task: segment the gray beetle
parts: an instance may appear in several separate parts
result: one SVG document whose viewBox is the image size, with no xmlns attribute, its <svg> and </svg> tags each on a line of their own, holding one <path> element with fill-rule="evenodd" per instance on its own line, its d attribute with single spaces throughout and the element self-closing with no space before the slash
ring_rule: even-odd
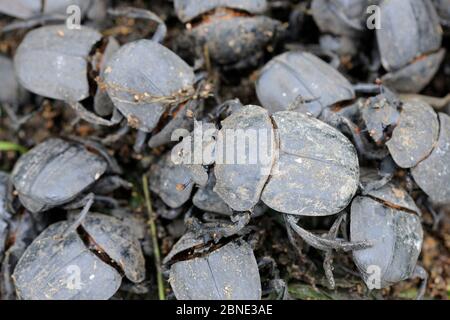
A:
<svg viewBox="0 0 450 320">
<path fill-rule="evenodd" d="M 149 133 L 154 130 L 165 113 L 178 114 L 178 118 L 186 119 L 186 104 L 195 94 L 194 86 L 195 80 L 193 69 L 174 53 L 165 47 L 153 41 L 147 40 L 139 40 L 125 45 L 112 56 L 105 70 L 104 80 L 106 89 L 114 104 L 127 119 L 130 126 Z"/>
<path fill-rule="evenodd" d="M 398 122 L 393 130 L 391 139 L 386 144 L 393 159 L 400 167 L 407 169 L 411 169 L 412 176 L 421 189 L 437 204 L 445 204 L 450 203 L 450 187 L 448 183 L 450 176 L 450 152 L 448 147 L 450 138 L 450 120 L 449 116 L 443 113 L 436 114 L 434 110 L 426 103 L 417 99 L 412 99 L 404 101 Z"/>
<path fill-rule="evenodd" d="M 417 298 L 423 297 L 427 276 L 426 271 L 416 264 L 422 247 L 423 233 L 420 217 L 421 213 L 412 199 L 405 190 L 393 184 L 389 183 L 377 189 L 368 190 L 354 199 L 351 206 L 350 225 L 350 233 L 351 241 L 371 241 L 372 247 L 352 252 L 354 261 L 367 285 L 372 289 L 381 289 L 409 278 L 418 277 L 424 280 Z"/>
<path fill-rule="evenodd" d="M 194 232 L 188 232 L 175 244 L 170 252 L 165 258 L 163 262 L 169 270 L 169 282 L 177 299 L 182 300 L 260 300 L 262 292 L 258 265 L 251 246 L 242 239 L 229 239 L 218 244 L 204 243 L 202 238 L 197 236 Z"/>
<path fill-rule="evenodd" d="M 15 69 L 20 82 L 26 88 L 32 92 L 47 97 L 67 101 L 81 101 L 89 96 L 89 86 L 87 74 L 88 68 L 88 57 L 94 45 L 100 41 L 102 37 L 100 33 L 93 29 L 88 27 L 83 27 L 79 30 L 72 30 L 62 25 L 56 26 L 47 26 L 36 29 L 28 33 L 18 48 L 14 60 Z"/>
<path fill-rule="evenodd" d="M 119 45 L 114 38 L 103 38 L 99 32 L 89 27 L 84 26 L 79 29 L 70 29 L 63 25 L 41 27 L 29 32 L 19 46 L 14 58 L 15 71 L 20 82 L 26 89 L 42 96 L 65 101 L 71 104 L 85 120 L 90 120 L 89 113 L 82 108 L 79 102 L 89 97 L 92 90 L 92 75 L 101 74 L 104 70 L 105 63 L 111 54 L 118 49 Z M 95 110 L 104 109 L 110 102 L 104 99 L 106 92 L 96 89 L 95 98 Z M 102 119 L 99 124 L 109 124 L 106 120 Z M 118 123 L 119 119 L 112 123 Z"/>
<path fill-rule="evenodd" d="M 348 139 L 338 131 L 321 121 L 301 113 L 292 111 L 277 112 L 270 116 L 268 111 L 258 106 L 250 105 L 241 108 L 222 121 L 222 127 L 218 133 L 215 149 L 214 173 L 216 180 L 213 190 L 235 212 L 250 212 L 261 201 L 270 208 L 284 214 L 298 216 L 330 216 L 338 213 L 347 207 L 358 189 L 359 179 L 359 165 L 355 149 Z M 297 226 L 296 231 L 300 230 L 301 236 L 312 245 L 321 249 L 328 248 L 351 250 L 366 246 L 368 243 L 348 243 L 340 239 L 335 241 L 323 239 Z M 181 152 L 189 155 L 190 141 L 182 147 L 176 149 L 175 156 Z M 179 162 L 185 164 L 193 160 L 186 157 Z M 245 149 L 238 149 L 243 145 Z"/>
<path fill-rule="evenodd" d="M 123 224 L 119 219 L 101 214 L 89 214 L 74 231 L 69 221 L 58 222 L 51 225 L 39 235 L 27 249 L 19 261 L 14 271 L 13 277 L 17 290 L 18 295 L 21 299 L 58 300 L 81 299 L 108 299 L 114 295 L 121 285 L 123 275 L 132 282 L 137 283 L 142 282 L 145 277 L 145 264 L 143 254 L 138 240 L 128 226 Z"/>
<path fill-rule="evenodd" d="M 429 83 L 437 71 L 445 55 L 445 50 L 441 49 L 442 35 L 442 30 L 436 10 L 430 0 L 407 0 L 403 1 L 382 1 L 380 6 L 381 14 L 381 28 L 376 30 L 377 41 L 381 56 L 382 65 L 389 73 L 383 76 L 382 80 L 385 85 L 401 92 L 419 92 Z"/>
<path fill-rule="evenodd" d="M 344 76 L 325 62 L 310 53 L 297 51 L 284 53 L 274 58 L 267 64 L 262 69 L 256 83 L 256 92 L 259 100 L 263 107 L 271 113 L 284 110 L 289 110 L 294 104 L 295 100 L 299 97 L 307 103 L 300 104 L 298 111 L 309 113 L 317 117 L 326 108 L 355 98 L 355 92 L 352 86 Z"/>
<path fill-rule="evenodd" d="M 447 145 L 449 140 L 448 121 L 448 115 L 441 113 L 437 114 L 426 101 L 428 97 L 417 95 L 405 96 L 401 98 L 388 89 L 380 86 L 380 93 L 370 98 L 358 100 L 354 105 L 344 108 L 339 112 L 329 112 L 323 115 L 322 119 L 333 126 L 346 125 L 350 132 L 360 155 L 370 160 L 381 160 L 390 158 L 398 166 L 404 169 L 410 169 L 412 175 L 417 184 L 431 199 L 436 204 L 445 204 L 450 202 L 449 173 L 449 154 Z M 374 149 L 370 140 L 365 138 L 365 132 L 375 144 L 378 149 Z M 395 165 L 391 165 L 390 172 L 391 179 L 395 170 Z M 441 99 L 432 99 L 435 103 L 440 102 Z M 359 128 L 355 123 L 362 124 Z M 376 151 L 376 157 L 372 151 Z"/>
<path fill-rule="evenodd" d="M 267 0 L 247 0 L 243 1 L 229 0 L 203 0 L 199 1 L 187 0 L 174 0 L 175 13 L 181 21 L 187 24 L 187 29 L 185 37 L 190 42 L 194 42 L 197 49 L 207 48 L 209 57 L 218 64 L 239 67 L 247 67 L 257 62 L 267 47 L 275 43 L 283 31 L 282 24 L 278 21 L 261 15 L 267 8 Z"/>
<path fill-rule="evenodd" d="M 78 200 L 90 188 L 107 172 L 120 173 L 120 169 L 113 159 L 109 157 L 106 151 L 93 148 L 96 146 L 54 138 L 41 143 L 19 158 L 12 171 L 11 178 L 20 200 L 25 207 L 32 212 L 41 212 L 59 206 L 63 206 Z M 119 184 L 125 185 L 122 180 L 118 179 Z"/>
<path fill-rule="evenodd" d="M 189 126 L 193 119 L 186 115 L 195 108 L 185 104 L 195 96 L 193 71 L 186 63 L 168 49 L 157 43 L 165 37 L 166 27 L 160 18 L 150 11 L 133 8 L 125 8 L 108 11 L 112 16 L 127 16 L 135 18 L 156 21 L 159 25 L 151 40 L 142 40 L 127 44 L 121 50 L 114 37 L 104 38 L 98 31 L 84 26 L 79 29 L 73 30 L 62 25 L 41 27 L 28 33 L 20 45 L 14 58 L 15 68 L 20 82 L 29 90 L 42 96 L 65 101 L 74 109 L 81 118 L 89 122 L 105 126 L 113 126 L 119 124 L 125 115 L 129 125 L 143 132 L 152 132 L 159 123 L 158 133 L 151 142 L 153 147 L 170 141 L 170 135 L 173 128 Z M 86 99 L 93 96 L 94 113 L 85 106 Z M 150 84 L 147 78 L 155 75 L 159 75 Z M 159 122 L 160 118 L 166 119 L 164 124 Z M 173 120 L 170 125 L 164 126 L 169 120 Z M 140 74 L 146 79 L 135 78 Z M 103 118 L 111 115 L 110 119 Z M 130 60 L 129 56 L 136 57 Z"/>
</svg>

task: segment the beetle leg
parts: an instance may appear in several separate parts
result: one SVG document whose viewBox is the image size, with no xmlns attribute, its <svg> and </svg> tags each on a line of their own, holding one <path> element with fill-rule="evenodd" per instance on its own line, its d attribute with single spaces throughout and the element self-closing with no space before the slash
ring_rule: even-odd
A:
<svg viewBox="0 0 450 320">
<path fill-rule="evenodd" d="M 148 136 L 148 133 L 144 131 L 138 130 L 136 140 L 134 144 L 133 149 L 136 153 L 141 153 L 143 149 Z"/>
<path fill-rule="evenodd" d="M 292 216 L 288 216 L 287 219 L 290 227 L 307 243 L 311 246 L 317 249 L 325 251 L 332 249 L 339 250 L 348 251 L 359 250 L 368 248 L 372 245 L 369 241 L 351 242 L 345 241 L 341 239 L 336 239 L 332 240 L 318 236 L 298 226 L 295 220 Z"/>
<path fill-rule="evenodd" d="M 323 264 L 324 269 L 326 278 L 327 278 L 330 288 L 331 289 L 335 289 L 335 282 L 333 274 L 333 268 L 332 264 L 333 260 L 333 250 L 330 249 L 325 252 L 325 256 Z M 345 217 L 345 214 L 340 214 L 333 224 L 328 233 L 327 238 L 332 240 L 336 239 L 338 235 L 339 229 Z"/>
<path fill-rule="evenodd" d="M 422 280 L 421 283 L 416 299 L 418 300 L 422 300 L 424 296 L 426 289 L 427 285 L 428 275 L 427 271 L 422 267 L 418 265 L 415 266 L 412 276 L 410 277 L 413 278 L 418 278 Z"/>
<path fill-rule="evenodd" d="M 400 99 L 418 99 L 423 101 L 427 103 L 432 106 L 435 110 L 441 110 L 448 106 L 450 103 L 450 94 L 449 92 L 446 96 L 441 98 L 423 95 L 417 94 L 402 94 L 400 95 Z"/>
<path fill-rule="evenodd" d="M 87 201 L 85 205 L 80 213 L 74 222 L 65 230 L 61 236 L 61 238 L 65 238 L 68 235 L 76 230 L 82 223 L 89 211 L 94 202 L 94 194 L 90 193 L 82 200 Z"/>
<path fill-rule="evenodd" d="M 434 209 L 429 201 L 429 199 L 424 199 L 422 202 L 423 204 L 432 216 L 433 220 L 432 230 L 435 231 L 437 231 L 440 223 L 441 221 L 444 217 L 445 213 L 442 211 L 439 212 L 439 213 Z"/>
<path fill-rule="evenodd" d="M 122 127 L 114 133 L 112 134 L 110 134 L 101 140 L 101 143 L 105 145 L 112 145 L 116 143 L 117 142 L 129 132 L 130 128 L 130 127 L 126 125 Z"/>
<path fill-rule="evenodd" d="M 74 110 L 80 118 L 90 123 L 103 126 L 107 126 L 109 127 L 114 126 L 118 124 L 122 121 L 123 117 L 117 109 L 114 109 L 112 118 L 109 120 L 103 118 L 90 111 L 87 110 L 81 103 L 77 102 L 73 103 L 69 103 L 69 104 Z"/>
<path fill-rule="evenodd" d="M 356 93 L 363 94 L 381 94 L 383 90 L 381 85 L 377 84 L 367 83 L 360 83 L 353 85 L 353 88 Z"/>
<path fill-rule="evenodd" d="M 39 112 L 41 111 L 42 107 L 41 105 L 37 110 L 35 110 L 27 115 L 20 117 L 19 118 L 15 111 L 13 107 L 6 103 L 1 105 L 2 108 L 10 119 L 12 124 L 11 125 L 13 129 L 13 130 L 18 131 L 21 127 L 23 125 L 27 122 Z"/>
<path fill-rule="evenodd" d="M 99 181 L 98 180 L 91 190 L 94 194 L 99 195 L 97 194 L 105 195 L 110 193 L 120 188 L 123 188 L 128 190 L 132 188 L 133 186 L 131 183 L 125 180 L 119 176 L 114 175 L 110 176 L 102 177 Z"/>
</svg>

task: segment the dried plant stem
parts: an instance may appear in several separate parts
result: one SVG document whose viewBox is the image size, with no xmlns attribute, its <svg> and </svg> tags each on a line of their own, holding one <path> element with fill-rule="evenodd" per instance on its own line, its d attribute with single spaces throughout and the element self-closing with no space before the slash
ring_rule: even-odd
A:
<svg viewBox="0 0 450 320">
<path fill-rule="evenodd" d="M 155 267 L 156 267 L 157 275 L 158 295 L 160 300 L 165 300 L 165 292 L 162 272 L 161 261 L 161 257 L 158 242 L 157 235 L 156 222 L 155 224 L 156 217 L 153 211 L 151 202 L 147 176 L 144 174 L 142 178 L 142 183 L 144 192 L 145 202 L 147 210 L 148 218 L 148 223 L 150 234 L 152 239 L 152 243 L 154 251 Z"/>
</svg>

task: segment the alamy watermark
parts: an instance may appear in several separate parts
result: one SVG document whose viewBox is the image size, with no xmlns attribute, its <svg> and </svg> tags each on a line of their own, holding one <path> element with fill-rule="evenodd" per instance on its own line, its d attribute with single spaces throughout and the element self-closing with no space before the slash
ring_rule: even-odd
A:
<svg viewBox="0 0 450 320">
<path fill-rule="evenodd" d="M 68 16 L 66 19 L 66 25 L 67 29 L 73 30 L 77 30 L 81 29 L 81 18 L 82 16 L 80 7 L 76 5 L 69 5 L 66 10 L 66 12 Z"/>
<path fill-rule="evenodd" d="M 377 30 L 381 29 L 381 10 L 379 6 L 377 5 L 371 5 L 367 7 L 366 12 L 368 15 L 366 22 L 366 25 L 367 29 L 372 30 Z"/>
<path fill-rule="evenodd" d="M 261 175 L 268 175 L 273 174 L 275 170 L 274 161 L 278 156 L 278 149 L 275 142 L 276 131 L 271 128 L 227 129 L 219 130 L 209 127 L 204 128 L 202 122 L 195 122 L 194 129 L 192 133 L 184 129 L 178 129 L 173 132 L 172 137 L 172 141 L 178 141 L 183 138 L 182 142 L 172 149 L 171 160 L 176 164 L 184 164 L 188 165 L 199 164 L 207 164 L 248 165 L 257 165 L 260 169 Z"/>
<path fill-rule="evenodd" d="M 81 274 L 81 270 L 79 266 L 75 265 L 70 265 L 66 267 L 66 273 L 68 274 L 66 280 L 66 288 L 70 290 L 81 290 L 82 288 Z"/>
</svg>

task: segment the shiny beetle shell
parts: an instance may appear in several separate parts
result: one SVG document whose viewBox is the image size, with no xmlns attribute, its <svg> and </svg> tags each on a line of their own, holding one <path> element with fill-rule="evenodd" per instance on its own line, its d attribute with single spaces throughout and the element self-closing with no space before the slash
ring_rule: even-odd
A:
<svg viewBox="0 0 450 320">
<path fill-rule="evenodd" d="M 414 179 L 419 186 L 426 194 L 430 196 L 431 200 L 439 204 L 450 204 L 450 117 L 442 112 L 438 114 L 440 124 L 439 137 L 430 155 L 411 170 Z"/>
<path fill-rule="evenodd" d="M 350 229 L 351 241 L 371 241 L 372 247 L 353 252 L 354 261 L 361 273 L 365 282 L 372 284 L 370 275 L 376 274 L 380 275 L 379 288 L 383 288 L 411 277 L 417 262 L 421 249 L 423 238 L 423 232 L 419 216 L 419 212 L 412 199 L 404 190 L 389 184 L 385 186 L 368 196 L 359 196 L 354 199 L 351 206 L 351 218 Z"/>
<path fill-rule="evenodd" d="M 265 12 L 267 8 L 267 0 L 175 0 L 174 3 L 175 11 L 179 19 L 183 22 L 187 22 L 203 14 L 213 10 L 217 8 L 226 8 L 235 9 L 247 12 L 253 14 L 260 14 Z"/>
<path fill-rule="evenodd" d="M 217 249 L 202 256 L 176 262 L 171 265 L 169 281 L 176 297 L 179 300 L 257 300 L 261 299 L 261 285 L 258 267 L 253 251 L 249 244 L 239 240 L 235 240 Z"/>
<path fill-rule="evenodd" d="M 331 33 L 336 35 L 355 36 L 363 30 L 363 22 L 368 1 L 362 0 L 340 0 L 336 1 L 322 0 L 313 0 L 311 6 L 312 15 L 320 30 L 325 33 Z"/>
<path fill-rule="evenodd" d="M 119 289 L 121 282 L 121 276 L 118 271 L 101 260 L 87 248 L 78 234 L 73 232 L 63 238 L 61 236 L 70 224 L 66 222 L 59 222 L 50 226 L 39 235 L 27 249 L 19 261 L 14 271 L 13 277 L 19 297 L 25 300 L 77 300 L 93 299 L 98 300 L 109 299 Z M 76 285 L 70 276 L 79 276 L 80 284 Z"/>
<path fill-rule="evenodd" d="M 420 56 L 436 51 L 441 47 L 442 37 L 442 31 L 436 11 L 430 0 L 405 0 L 403 1 L 382 1 L 381 6 L 381 28 L 376 30 L 376 34 L 383 65 L 386 70 L 397 70 L 405 66 Z"/>
<path fill-rule="evenodd" d="M 259 100 L 264 108 L 266 108 L 271 113 L 279 111 L 288 110 L 291 104 L 299 97 L 303 99 L 305 103 L 301 105 L 299 111 L 318 116 L 323 109 L 339 102 L 355 99 L 355 93 L 352 86 L 345 77 L 336 70 L 323 61 L 312 54 L 305 52 L 286 52 L 272 59 L 262 70 L 259 77 L 256 82 L 256 92 Z"/>
<path fill-rule="evenodd" d="M 439 123 L 438 118 L 432 107 L 426 103 L 419 100 L 411 100 L 404 103 L 402 112 L 400 114 L 399 121 L 393 132 L 390 140 L 386 144 L 393 159 L 401 168 L 412 168 L 421 161 L 428 157 L 437 141 L 439 133 Z"/>
<path fill-rule="evenodd" d="M 127 119 L 131 126 L 150 133 L 157 125 L 161 117 L 166 110 L 169 103 L 160 101 L 165 99 L 170 100 L 182 95 L 182 91 L 193 91 L 194 75 L 192 68 L 174 53 L 158 43 L 148 40 L 139 40 L 127 44 L 120 48 L 110 59 L 105 70 L 105 83 L 108 93 L 114 104 Z"/>
<path fill-rule="evenodd" d="M 83 26 L 79 30 L 69 29 L 63 25 L 46 26 L 30 31 L 19 46 L 14 59 L 15 70 L 20 83 L 28 90 L 42 96 L 72 102 L 81 101 L 89 96 L 89 86 L 87 74 L 88 66 L 88 57 L 93 47 L 102 37 L 100 33 L 93 29 Z"/>
<path fill-rule="evenodd" d="M 350 202 L 357 190 L 359 178 L 359 164 L 356 151 L 350 141 L 337 130 L 319 120 L 301 113 L 290 111 L 285 111 L 273 114 L 272 118 L 278 133 L 279 154 L 274 165 L 271 175 L 262 193 L 261 199 L 266 205 L 275 210 L 283 213 L 307 216 L 322 216 L 335 214 L 343 210 Z"/>
<path fill-rule="evenodd" d="M 54 138 L 45 141 L 35 147 L 27 153 L 20 157 L 15 166 L 11 175 L 12 181 L 22 203 L 26 208 L 33 212 L 40 212 L 69 202 L 78 196 L 86 189 L 97 181 L 107 169 L 107 162 L 101 157 L 96 154 L 89 151 L 81 144 L 67 141 L 60 139 Z"/>
</svg>

